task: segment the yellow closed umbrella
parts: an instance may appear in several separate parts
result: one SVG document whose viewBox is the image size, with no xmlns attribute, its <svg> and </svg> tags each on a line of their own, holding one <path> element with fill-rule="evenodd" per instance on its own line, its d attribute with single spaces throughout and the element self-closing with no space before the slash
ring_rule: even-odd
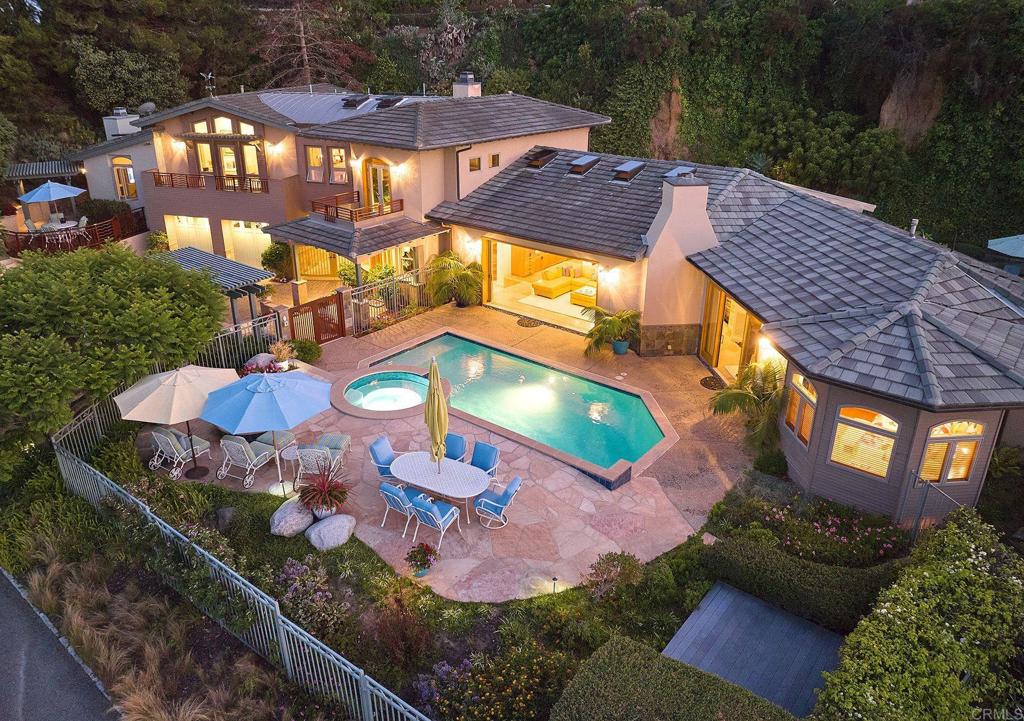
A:
<svg viewBox="0 0 1024 721">
<path fill-rule="evenodd" d="M 424 419 L 431 437 L 431 455 L 438 465 L 438 473 L 440 473 L 441 461 L 446 452 L 445 438 L 448 432 L 449 421 L 446 400 L 444 394 L 440 372 L 435 358 L 432 358 L 428 379 L 428 388 L 424 408 Z"/>
</svg>

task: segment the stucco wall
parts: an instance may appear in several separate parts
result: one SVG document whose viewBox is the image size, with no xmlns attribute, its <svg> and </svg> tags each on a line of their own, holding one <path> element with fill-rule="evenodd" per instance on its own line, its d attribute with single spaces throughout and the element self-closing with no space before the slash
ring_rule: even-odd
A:
<svg viewBox="0 0 1024 721">
<path fill-rule="evenodd" d="M 446 198 L 454 200 L 465 196 L 496 175 L 510 163 L 533 147 L 539 145 L 586 151 L 589 146 L 589 128 L 581 128 L 473 144 L 458 153 L 457 160 L 458 184 L 458 197 L 452 195 Z M 481 166 L 480 171 L 469 171 L 470 160 L 474 158 L 479 158 Z M 497 153 L 500 157 L 498 167 L 490 168 L 490 156 Z M 448 149 L 454 159 L 456 149 Z"/>
<path fill-rule="evenodd" d="M 157 167 L 157 153 L 155 145 L 150 138 L 144 142 L 87 159 L 83 163 L 90 197 L 98 199 L 123 200 L 134 208 L 143 207 L 145 202 L 142 178 L 145 171 Z M 119 198 L 116 187 L 112 162 L 115 157 L 130 157 L 136 179 L 137 199 Z"/>
</svg>

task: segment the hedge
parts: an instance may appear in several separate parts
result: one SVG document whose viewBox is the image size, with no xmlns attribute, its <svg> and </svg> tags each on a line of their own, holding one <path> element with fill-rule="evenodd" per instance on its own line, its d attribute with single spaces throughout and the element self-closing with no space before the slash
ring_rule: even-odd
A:
<svg viewBox="0 0 1024 721">
<path fill-rule="evenodd" d="M 816 721 L 904 721 L 908 719 L 945 719 L 1020 718 L 1017 706 L 1024 694 L 1019 662 L 1024 635 L 1024 559 L 1000 543 L 995 529 L 982 522 L 974 509 L 960 509 L 948 516 L 944 527 L 930 534 L 914 551 L 910 563 L 893 586 L 880 595 L 877 606 L 846 639 L 838 669 L 826 675 L 826 684 L 814 713 Z"/>
<path fill-rule="evenodd" d="M 868 614 L 881 589 L 891 585 L 904 562 L 898 560 L 867 568 L 855 568 L 821 564 L 792 556 L 783 551 L 749 537 L 737 536 L 720 539 L 706 550 L 702 559 L 706 569 L 717 578 L 799 616 L 840 632 L 853 630 L 860 618 Z"/>
<path fill-rule="evenodd" d="M 663 656 L 649 647 L 627 638 L 617 635 L 600 647 L 581 667 L 552 711 L 549 721 L 717 721 L 724 719 L 741 719 L 745 721 L 794 721 L 794 717 L 784 710 L 729 682 L 691 666 Z"/>
</svg>

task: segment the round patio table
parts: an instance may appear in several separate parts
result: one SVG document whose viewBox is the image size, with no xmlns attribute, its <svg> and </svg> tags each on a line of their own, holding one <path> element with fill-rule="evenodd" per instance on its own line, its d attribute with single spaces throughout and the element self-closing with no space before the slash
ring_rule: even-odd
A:
<svg viewBox="0 0 1024 721">
<path fill-rule="evenodd" d="M 467 513 L 467 522 L 471 524 L 470 501 L 489 487 L 491 479 L 487 472 L 469 464 L 446 458 L 442 459 L 439 474 L 438 465 L 429 452 L 423 451 L 416 451 L 400 455 L 391 465 L 391 473 L 400 480 L 410 485 L 436 495 L 459 501 L 465 501 Z"/>
</svg>

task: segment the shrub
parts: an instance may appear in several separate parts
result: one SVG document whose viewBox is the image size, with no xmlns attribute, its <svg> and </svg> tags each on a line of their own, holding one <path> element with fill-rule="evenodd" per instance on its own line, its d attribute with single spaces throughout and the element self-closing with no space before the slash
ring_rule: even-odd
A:
<svg viewBox="0 0 1024 721">
<path fill-rule="evenodd" d="M 373 635 L 387 654 L 389 663 L 407 671 L 420 667 L 432 645 L 431 633 L 421 616 L 411 608 L 406 592 L 400 591 L 387 598 L 375 615 L 370 615 Z"/>
<path fill-rule="evenodd" d="M 754 459 L 753 466 L 756 471 L 781 478 L 786 476 L 788 471 L 788 465 L 785 455 L 781 450 L 777 448 L 773 450 L 764 450 Z"/>
<path fill-rule="evenodd" d="M 152 231 L 147 239 L 147 251 L 157 253 L 167 252 L 170 250 L 168 237 L 166 232 L 160 231 Z"/>
<path fill-rule="evenodd" d="M 319 459 L 315 471 L 307 475 L 299 489 L 299 500 L 308 510 L 323 509 L 340 512 L 348 497 L 350 486 L 345 481 L 347 474 L 340 465 L 332 465 Z"/>
<path fill-rule="evenodd" d="M 77 203 L 76 206 L 80 215 L 87 217 L 90 224 L 105 221 L 120 215 L 123 215 L 131 212 L 131 206 L 127 203 L 119 200 L 101 199 L 87 199 Z"/>
<path fill-rule="evenodd" d="M 434 667 L 432 676 L 421 676 L 416 685 L 420 704 L 430 716 L 448 721 L 544 721 L 573 671 L 573 659 L 562 652 L 547 650 L 533 642 L 505 649 L 500 655 L 488 656 L 472 661 L 468 659 L 455 666 L 442 662 Z"/>
<path fill-rule="evenodd" d="M 794 717 L 783 710 L 745 690 L 713 675 L 663 656 L 653 649 L 623 637 L 615 637 L 600 648 L 582 665 L 551 712 L 551 721 L 711 721 L 725 719 L 742 719 L 746 721 L 793 721 Z"/>
<path fill-rule="evenodd" d="M 864 569 L 825 565 L 794 557 L 765 543 L 752 535 L 739 534 L 735 536 L 721 539 L 706 549 L 703 560 L 706 568 L 715 577 L 797 615 L 838 631 L 849 631 L 869 612 L 880 590 L 892 583 L 898 571 L 899 561 Z"/>
<path fill-rule="evenodd" d="M 311 555 L 307 555 L 302 563 L 289 557 L 276 580 L 282 592 L 279 596 L 283 610 L 294 621 L 315 635 L 328 642 L 337 632 L 341 619 L 337 605 L 333 603 L 333 596 L 329 588 L 327 573 L 321 562 Z"/>
<path fill-rule="evenodd" d="M 585 582 L 588 589 L 597 602 L 609 596 L 617 597 L 623 595 L 627 588 L 638 585 L 644 578 L 644 567 L 635 556 L 627 553 L 619 553 L 614 552 L 603 554 L 591 566 Z"/>
<path fill-rule="evenodd" d="M 294 356 L 300 361 L 311 364 L 319 360 L 322 354 L 322 349 L 320 345 L 313 340 L 303 339 L 298 339 L 290 341 L 294 351 Z"/>
<path fill-rule="evenodd" d="M 277 278 L 286 279 L 290 279 L 293 275 L 291 250 L 288 245 L 281 243 L 272 243 L 263 252 L 261 258 L 261 264 L 267 270 L 274 273 Z"/>
<path fill-rule="evenodd" d="M 944 527 L 929 534 L 915 550 L 910 563 L 893 586 L 881 593 L 874 610 L 846 640 L 838 669 L 826 675 L 826 685 L 819 697 L 814 719 L 829 721 L 860 719 L 891 721 L 910 719 L 979 719 L 981 708 L 1013 716 L 1012 700 L 1024 697 L 1024 684 L 1013 669 L 1021 654 L 1021 631 L 1024 621 L 1024 559 L 1001 544 L 996 533 L 971 509 L 960 509 L 948 516 Z"/>
</svg>

